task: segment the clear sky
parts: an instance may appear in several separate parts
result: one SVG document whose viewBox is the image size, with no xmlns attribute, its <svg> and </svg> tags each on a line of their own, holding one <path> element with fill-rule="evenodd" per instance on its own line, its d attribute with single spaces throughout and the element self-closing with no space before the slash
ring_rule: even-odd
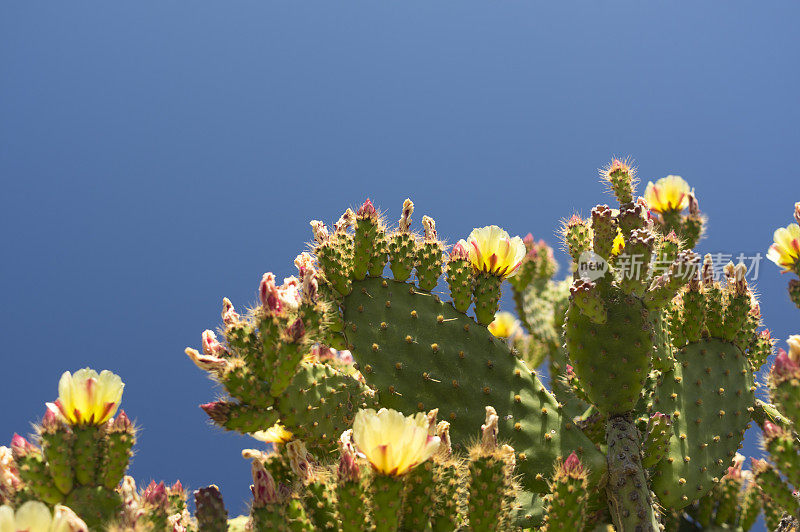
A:
<svg viewBox="0 0 800 532">
<path fill-rule="evenodd" d="M 368 196 L 396 220 L 404 197 L 415 199 L 418 216 L 432 214 L 442 236 L 453 242 L 477 226 L 493 223 L 554 242 L 559 219 L 609 201 L 595 173 L 614 154 L 635 157 L 643 181 L 677 173 L 693 184 L 710 222 L 702 252 L 765 254 L 775 228 L 790 223 L 793 203 L 800 200 L 800 82 L 797 2 L 526 1 L 192 1 L 2 3 L 0 7 L 0 322 L 2 349 L 0 433 L 26 432 L 54 397 L 60 372 L 86 366 L 113 369 L 127 382 L 123 405 L 142 428 L 132 472 L 139 481 L 179 478 L 193 488 L 217 482 L 233 512 L 244 511 L 250 470 L 238 451 L 259 442 L 211 428 L 198 404 L 216 398 L 211 382 L 182 354 L 185 346 L 198 346 L 202 329 L 217 327 L 222 296 L 241 306 L 254 302 L 260 274 L 271 269 L 280 277 L 293 274 L 292 260 L 310 238 L 309 219 L 333 220 Z M 767 323 L 781 339 L 800 330 L 800 313 L 785 296 L 786 277 L 765 260 L 758 284 Z M 757 433 L 748 434 L 747 452 L 757 454 Z"/>
</svg>

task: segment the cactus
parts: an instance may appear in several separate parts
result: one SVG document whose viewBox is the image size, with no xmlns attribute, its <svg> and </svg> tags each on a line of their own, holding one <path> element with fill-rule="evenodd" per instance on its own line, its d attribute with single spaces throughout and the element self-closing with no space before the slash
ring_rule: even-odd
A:
<svg viewBox="0 0 800 532">
<path fill-rule="evenodd" d="M 279 284 L 273 273 L 264 274 L 258 286 L 258 306 L 241 313 L 224 298 L 220 332 L 203 331 L 200 349 L 186 348 L 188 358 L 217 382 L 223 396 L 200 406 L 216 426 L 271 443 L 270 452 L 246 448 L 241 455 L 251 461 L 252 503 L 246 515 L 230 518 L 216 485 L 194 491 L 195 515 L 191 515 L 182 483 L 151 482 L 141 491 L 126 473 L 137 430 L 123 411 L 117 412 L 123 385 L 116 375 L 83 370 L 61 377 L 58 401 L 50 404 L 32 443 L 18 435 L 0 455 L 0 518 L 33 503 L 71 512 L 92 529 L 218 532 L 223 530 L 330 531 L 334 532 L 591 530 L 611 526 L 620 531 L 705 528 L 749 530 L 762 510 L 769 526 L 792 526 L 800 507 L 794 491 L 800 481 L 795 425 L 800 417 L 800 336 L 775 358 L 768 382 L 771 404 L 755 399 L 755 375 L 773 352 L 773 339 L 762 327 L 758 301 L 745 280 L 746 267 L 728 264 L 717 280 L 712 257 L 701 259 L 692 250 L 706 229 L 696 195 L 683 179 L 673 175 L 647 184 L 643 198 L 636 197 L 636 172 L 627 161 L 615 160 L 600 173 L 619 205 L 597 205 L 586 220 L 574 214 L 563 223 L 562 238 L 573 263 L 567 280 L 554 280 L 558 268 L 549 245 L 532 237 L 513 237 L 496 225 L 479 228 L 447 250 L 432 217 L 421 216 L 422 234 L 412 229 L 413 202 L 405 200 L 395 229 L 368 198 L 357 210 L 347 209 L 331 228 L 312 220 L 312 248 L 295 259 L 297 273 Z M 800 274 L 800 229 L 794 224 L 777 232 L 769 257 L 785 269 Z M 767 457 L 743 471 L 744 458 L 736 453 L 752 419 L 762 426 Z M 504 282 L 508 281 L 517 316 L 499 310 Z M 542 362 L 549 368 L 550 390 L 535 372 Z M 792 280 L 789 295 L 800 301 L 800 281 Z"/>
</svg>

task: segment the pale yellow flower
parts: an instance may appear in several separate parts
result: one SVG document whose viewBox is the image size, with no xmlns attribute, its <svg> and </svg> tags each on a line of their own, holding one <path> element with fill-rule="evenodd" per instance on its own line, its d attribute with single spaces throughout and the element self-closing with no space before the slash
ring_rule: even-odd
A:
<svg viewBox="0 0 800 532">
<path fill-rule="evenodd" d="M 53 403 L 48 403 L 48 408 L 62 415 L 69 424 L 76 425 L 100 425 L 108 421 L 116 412 L 119 406 L 123 392 L 124 384 L 119 376 L 107 370 L 102 371 L 99 375 L 95 370 L 84 368 L 72 374 L 68 371 L 63 374 L 59 382 L 59 398 Z"/>
<path fill-rule="evenodd" d="M 440 440 L 438 436 L 429 435 L 429 419 L 425 413 L 420 412 L 408 417 L 397 411 L 383 408 L 378 411 L 371 409 L 359 410 L 355 417 L 353 428 L 353 439 L 359 451 L 372 465 L 377 472 L 385 475 L 400 476 L 431 457 L 439 447 Z"/>
<path fill-rule="evenodd" d="M 0 532 L 50 532 L 52 523 L 52 517 L 49 508 L 43 503 L 36 501 L 28 501 L 20 506 L 15 512 L 11 507 L 6 505 L 0 506 Z"/>
<path fill-rule="evenodd" d="M 777 229 L 774 234 L 774 243 L 768 250 L 767 258 L 771 260 L 778 265 L 784 268 L 784 271 L 790 271 L 796 267 L 800 261 L 800 226 L 797 224 L 792 224 L 787 227 Z"/>
<path fill-rule="evenodd" d="M 293 433 L 287 430 L 284 426 L 278 423 L 268 429 L 251 433 L 252 437 L 260 441 L 267 443 L 285 443 L 293 439 Z"/>
<path fill-rule="evenodd" d="M 792 360 L 796 361 L 800 360 L 800 335 L 791 335 L 787 341 L 787 343 L 789 346 L 789 351 L 788 355 Z"/>
<path fill-rule="evenodd" d="M 468 238 L 469 250 L 469 260 L 475 269 L 493 274 L 502 278 L 513 277 L 527 252 L 523 240 L 518 236 L 511 238 L 507 232 L 495 225 L 474 229 Z"/>
<path fill-rule="evenodd" d="M 488 326 L 489 331 L 496 337 L 513 339 L 521 333 L 520 322 L 514 315 L 509 312 L 502 311 L 495 314 L 495 319 Z"/>
<path fill-rule="evenodd" d="M 685 209 L 689 204 L 689 196 L 692 192 L 687 182 L 679 176 L 670 175 L 656 181 L 656 183 L 648 182 L 644 196 L 649 208 L 653 211 L 663 213 L 669 211 L 679 211 Z"/>
</svg>

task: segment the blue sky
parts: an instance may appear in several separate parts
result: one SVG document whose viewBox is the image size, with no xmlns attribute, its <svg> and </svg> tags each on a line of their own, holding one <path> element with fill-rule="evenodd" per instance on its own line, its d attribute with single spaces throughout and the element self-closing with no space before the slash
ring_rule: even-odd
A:
<svg viewBox="0 0 800 532">
<path fill-rule="evenodd" d="M 54 396 L 60 372 L 86 366 L 114 369 L 127 383 L 123 406 L 143 429 L 132 471 L 139 481 L 180 478 L 191 487 L 217 482 L 234 512 L 244 510 L 250 471 L 238 451 L 257 442 L 211 428 L 197 405 L 216 397 L 210 382 L 182 355 L 185 345 L 198 346 L 202 329 L 216 327 L 223 295 L 241 306 L 254 302 L 260 274 L 271 269 L 280 277 L 293 273 L 292 260 L 310 237 L 309 219 L 335 220 L 342 211 L 369 196 L 395 219 L 406 196 L 415 200 L 418 216 L 432 214 L 442 236 L 453 242 L 477 226 L 496 223 L 519 235 L 529 232 L 553 242 L 559 219 L 609 201 L 595 173 L 614 154 L 635 157 L 643 181 L 677 173 L 692 183 L 711 222 L 701 251 L 753 254 L 766 251 L 774 228 L 790 223 L 792 206 L 800 197 L 797 175 L 800 134 L 798 3 L 703 2 L 373 1 L 329 2 L 311 1 L 3 3 L 0 7 L 0 234 L 0 329 L 3 333 L 0 433 L 25 432 Z M 800 313 L 785 296 L 786 277 L 764 261 L 758 285 L 767 324 L 781 338 L 800 331 Z M 757 453 L 756 434 L 748 434 L 747 452 Z"/>
</svg>

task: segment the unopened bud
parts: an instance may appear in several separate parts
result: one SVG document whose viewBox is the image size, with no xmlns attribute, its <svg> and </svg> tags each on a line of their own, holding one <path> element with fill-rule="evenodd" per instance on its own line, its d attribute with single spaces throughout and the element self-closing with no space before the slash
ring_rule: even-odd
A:
<svg viewBox="0 0 800 532">
<path fill-rule="evenodd" d="M 437 240 L 437 232 L 435 226 L 435 220 L 425 214 L 422 219 L 422 224 L 424 228 L 425 240 L 429 242 L 433 242 Z"/>
<path fill-rule="evenodd" d="M 64 421 L 57 409 L 57 406 L 54 410 L 48 407 L 46 410 L 41 422 L 41 427 L 44 432 L 50 433 L 54 433 L 62 430 L 66 430 L 68 426 Z"/>
<path fill-rule="evenodd" d="M 563 463 L 561 469 L 563 473 L 569 476 L 575 477 L 580 475 L 583 471 L 583 466 L 579 458 L 575 452 L 572 452 Z"/>
<path fill-rule="evenodd" d="M 186 348 L 185 353 L 197 367 L 205 371 L 221 371 L 227 366 L 227 362 L 225 359 L 212 355 L 203 354 L 192 348 Z"/>
<path fill-rule="evenodd" d="M 253 485 L 251 485 L 251 490 L 254 499 L 253 504 L 254 508 L 259 508 L 276 503 L 278 500 L 278 494 L 276 484 L 273 477 L 266 469 L 263 463 L 259 460 L 254 460 L 252 466 Z"/>
<path fill-rule="evenodd" d="M 800 366 L 795 361 L 791 359 L 786 351 L 782 349 L 780 349 L 777 354 L 771 372 L 776 377 L 781 377 L 793 374 L 800 370 Z"/>
<path fill-rule="evenodd" d="M 795 205 L 794 217 L 798 224 L 800 224 L 800 202 L 796 202 Z"/>
<path fill-rule="evenodd" d="M 485 450 L 490 451 L 497 447 L 498 426 L 499 418 L 494 408 L 490 406 L 486 406 L 486 412 L 485 423 L 481 427 L 482 434 L 481 439 L 481 445 Z"/>
<path fill-rule="evenodd" d="M 329 234 L 327 228 L 323 222 L 318 220 L 312 220 L 310 223 L 315 241 L 317 244 L 321 244 L 327 241 L 329 237 Z"/>
<path fill-rule="evenodd" d="M 238 322 L 240 318 L 239 314 L 235 310 L 233 305 L 228 298 L 224 298 L 223 301 L 222 317 L 223 321 L 226 325 L 231 325 Z"/>
<path fill-rule="evenodd" d="M 125 410 L 121 410 L 113 421 L 111 427 L 113 431 L 120 432 L 127 432 L 131 431 L 132 427 L 132 423 L 124 411 Z"/>
<path fill-rule="evenodd" d="M 465 240 L 461 239 L 454 245 L 450 253 L 449 260 L 468 260 L 469 255 L 467 242 Z"/>
<path fill-rule="evenodd" d="M 411 216 L 414 210 L 414 204 L 410 199 L 406 199 L 403 204 L 402 213 L 398 223 L 400 232 L 407 232 L 410 226 L 411 222 Z"/>
<path fill-rule="evenodd" d="M 143 504 L 153 509 L 160 509 L 166 511 L 169 506 L 169 501 L 164 482 L 162 481 L 157 484 L 153 480 L 145 489 L 142 495 Z"/>
<path fill-rule="evenodd" d="M 532 234 L 533 233 L 529 233 L 523 238 L 523 242 L 528 252 L 532 251 L 534 248 L 534 238 Z"/>
<path fill-rule="evenodd" d="M 168 487 L 166 491 L 169 496 L 178 496 L 182 498 L 185 496 L 185 491 L 180 480 L 176 480 L 176 482 L 172 486 Z"/>
<path fill-rule="evenodd" d="M 292 342 L 297 343 L 302 339 L 305 334 L 305 327 L 302 319 L 298 317 L 291 325 L 287 328 L 286 333 Z"/>
<path fill-rule="evenodd" d="M 23 458 L 33 454 L 40 454 L 41 450 L 23 437 L 16 433 L 13 436 L 10 444 L 13 456 L 17 459 Z"/>
<path fill-rule="evenodd" d="M 200 407 L 216 424 L 223 425 L 228 421 L 230 414 L 230 407 L 226 401 L 216 401 L 200 405 Z"/>
<path fill-rule="evenodd" d="M 782 431 L 780 427 L 768 420 L 766 420 L 763 425 L 763 432 L 767 440 L 770 440 L 782 435 Z"/>
<path fill-rule="evenodd" d="M 377 212 L 370 199 L 368 197 L 365 202 L 359 208 L 356 213 L 359 218 L 372 218 L 376 216 Z"/>
<path fill-rule="evenodd" d="M 204 354 L 214 356 L 221 356 L 227 354 L 224 348 L 218 340 L 214 332 L 210 330 L 205 330 L 202 334 L 202 349 Z"/>
<path fill-rule="evenodd" d="M 259 285 L 259 297 L 263 307 L 268 312 L 276 314 L 281 312 L 282 308 L 282 302 L 278 292 L 278 288 L 275 282 L 275 275 L 271 272 L 267 272 L 262 277 L 262 279 Z"/>
</svg>

